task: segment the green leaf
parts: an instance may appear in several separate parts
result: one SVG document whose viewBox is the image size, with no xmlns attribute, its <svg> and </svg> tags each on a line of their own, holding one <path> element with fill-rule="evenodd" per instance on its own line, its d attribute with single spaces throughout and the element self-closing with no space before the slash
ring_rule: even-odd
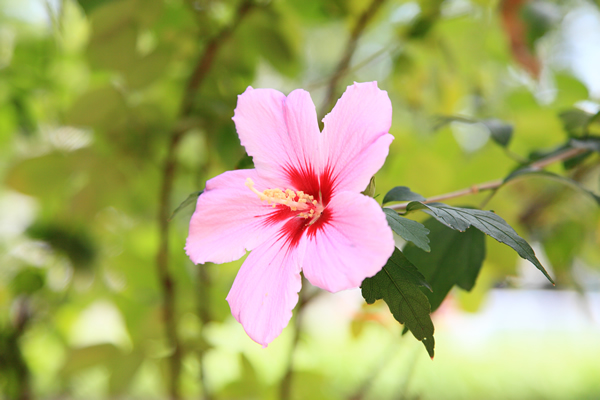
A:
<svg viewBox="0 0 600 400">
<path fill-rule="evenodd" d="M 43 269 L 33 267 L 29 267 L 21 270 L 14 276 L 9 286 L 15 295 L 19 295 L 23 294 L 30 295 L 43 288 L 45 281 L 45 270 Z"/>
<path fill-rule="evenodd" d="M 438 308 L 454 285 L 457 285 L 465 290 L 470 291 L 473 287 L 485 258 L 485 237 L 482 232 L 472 227 L 463 232 L 451 229 L 431 217 L 423 223 L 430 232 L 431 252 L 426 252 L 412 244 L 407 244 L 403 250 L 406 257 L 415 265 L 432 287 L 432 292 L 424 291 L 429 300 L 433 312 Z"/>
<path fill-rule="evenodd" d="M 563 124 L 564 130 L 572 137 L 581 137 L 591 134 L 590 129 L 600 126 L 600 112 L 595 114 L 589 113 L 580 109 L 574 108 L 559 113 L 559 117 Z"/>
<path fill-rule="evenodd" d="M 118 359 L 123 357 L 123 353 L 113 344 L 105 343 L 103 344 L 91 345 L 86 347 L 82 347 L 71 349 L 67 356 L 59 373 L 64 377 L 69 377 L 79 372 L 83 369 L 95 366 L 100 364 L 105 365 L 113 360 Z"/>
<path fill-rule="evenodd" d="M 370 179 L 369 183 L 366 188 L 362 193 L 363 194 L 370 197 L 374 197 L 375 196 L 376 186 L 375 182 L 375 178 L 374 176 Z"/>
<path fill-rule="evenodd" d="M 434 130 L 439 129 L 452 122 L 458 122 L 468 124 L 475 124 L 479 123 L 485 126 L 489 131 L 493 141 L 505 148 L 509 145 L 514 129 L 512 125 L 499 119 L 493 118 L 481 120 L 462 116 L 438 116 L 434 126 Z"/>
<path fill-rule="evenodd" d="M 87 13 L 89 13 L 94 9 L 104 4 L 115 0 L 78 0 L 78 2 L 83 10 Z"/>
<path fill-rule="evenodd" d="M 441 203 L 433 203 L 425 204 L 418 202 L 410 202 L 407 207 L 407 212 L 415 210 L 422 210 L 453 229 L 461 231 L 465 231 L 468 227 L 473 226 L 488 235 L 500 242 L 505 244 L 512 248 L 523 258 L 529 261 L 537 267 L 553 285 L 554 282 L 537 258 L 533 250 L 529 244 L 514 231 L 503 219 L 493 212 L 480 210 L 454 207 Z"/>
<path fill-rule="evenodd" d="M 394 252 L 382 270 L 372 277 L 364 280 L 361 286 L 362 294 L 368 304 L 373 304 L 376 300 L 383 299 L 387 304 L 395 319 L 410 329 L 416 339 L 423 342 L 429 354 L 433 359 L 434 353 L 434 327 L 430 316 L 431 308 L 425 295 L 418 286 L 430 287 L 422 275 L 396 247 Z"/>
<path fill-rule="evenodd" d="M 548 171 L 542 170 L 537 170 L 529 168 L 524 168 L 516 171 L 510 174 L 509 176 L 505 178 L 504 183 L 506 183 L 515 179 L 522 177 L 536 176 L 548 178 L 562 183 L 574 188 L 590 196 L 600 207 L 600 196 L 583 187 L 580 183 L 574 180 Z"/>
<path fill-rule="evenodd" d="M 600 137 L 593 136 L 589 137 L 576 139 L 571 139 L 569 143 L 572 147 L 577 148 L 584 148 L 596 152 L 600 153 Z"/>
<path fill-rule="evenodd" d="M 27 233 L 31 238 L 42 240 L 47 243 L 56 251 L 61 252 L 68 257 L 75 268 L 82 270 L 86 270 L 91 268 L 98 254 L 96 244 L 85 227 L 71 226 L 55 223 L 38 222 L 28 228 Z"/>
<path fill-rule="evenodd" d="M 384 197 L 382 204 L 385 204 L 390 202 L 411 201 L 423 201 L 426 199 L 422 195 L 412 192 L 408 187 L 404 186 L 397 186 L 390 190 Z"/>
<path fill-rule="evenodd" d="M 480 122 L 487 127 L 490 132 L 492 138 L 495 142 L 503 147 L 507 147 L 509 144 L 512 137 L 513 131 L 513 127 L 512 125 L 498 119 L 487 119 Z"/>
<path fill-rule="evenodd" d="M 406 240 L 413 243 L 418 247 L 427 252 L 431 251 L 430 250 L 429 244 L 430 240 L 427 236 L 429 232 L 421 223 L 402 217 L 394 210 L 387 208 L 382 208 L 385 214 L 389 225 L 392 230 L 401 237 Z"/>
<path fill-rule="evenodd" d="M 177 214 L 184 209 L 190 205 L 196 203 L 198 198 L 203 192 L 203 190 L 200 191 L 191 193 L 173 212 L 169 219 L 170 222 L 175 216 Z"/>
<path fill-rule="evenodd" d="M 253 158 L 247 154 L 244 154 L 244 155 L 237 163 L 235 167 L 236 171 L 238 169 L 250 169 L 254 168 L 254 165 Z"/>
<path fill-rule="evenodd" d="M 112 398 L 121 397 L 117 395 L 125 393 L 131 384 L 144 360 L 144 354 L 139 351 L 134 351 L 130 353 L 121 355 L 113 359 L 106 363 L 111 373 L 110 375 L 108 388 Z"/>
</svg>

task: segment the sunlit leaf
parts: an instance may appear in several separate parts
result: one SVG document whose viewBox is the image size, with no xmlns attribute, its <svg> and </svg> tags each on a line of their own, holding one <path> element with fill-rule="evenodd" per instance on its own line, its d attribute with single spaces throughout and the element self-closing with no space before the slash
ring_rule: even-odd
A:
<svg viewBox="0 0 600 400">
<path fill-rule="evenodd" d="M 375 181 L 375 177 L 373 176 L 370 180 L 368 186 L 367 184 L 367 188 L 361 193 L 363 194 L 370 197 L 374 197 L 375 196 L 376 186 Z"/>
<path fill-rule="evenodd" d="M 45 270 L 43 269 L 32 267 L 24 268 L 15 275 L 9 285 L 12 292 L 16 295 L 21 295 L 23 294 L 30 295 L 43 288 L 45 281 Z"/>
<path fill-rule="evenodd" d="M 498 119 L 487 119 L 480 122 L 484 125 L 489 129 L 492 139 L 497 143 L 503 147 L 507 147 L 509 144 L 512 137 L 513 131 L 513 126 L 509 124 Z"/>
<path fill-rule="evenodd" d="M 394 232 L 407 241 L 414 243 L 418 247 L 428 252 L 430 249 L 429 244 L 430 240 L 427 236 L 429 232 L 421 223 L 402 217 L 395 211 L 388 208 L 382 208 L 385 214 L 389 225 Z"/>
<path fill-rule="evenodd" d="M 385 195 L 382 203 L 385 204 L 390 202 L 413 201 L 423 201 L 426 199 L 422 195 L 412 192 L 408 187 L 404 186 L 397 186 L 392 189 Z"/>
<path fill-rule="evenodd" d="M 559 113 L 559 116 L 563 124 L 565 131 L 572 137 L 581 138 L 579 137 L 585 136 L 591 133 L 590 130 L 593 124 L 595 129 L 593 133 L 600 133 L 600 112 L 593 114 L 577 108 L 573 108 Z"/>
<path fill-rule="evenodd" d="M 539 261 L 530 245 L 522 238 L 500 217 L 492 211 L 486 211 L 464 208 L 452 207 L 442 203 L 433 203 L 425 204 L 417 202 L 410 202 L 406 211 L 421 210 L 434 217 L 441 222 L 455 230 L 464 231 L 471 226 L 473 226 L 496 240 L 509 246 L 515 250 L 521 257 L 529 261 L 544 274 L 549 281 L 554 284 L 552 279 Z"/>
</svg>

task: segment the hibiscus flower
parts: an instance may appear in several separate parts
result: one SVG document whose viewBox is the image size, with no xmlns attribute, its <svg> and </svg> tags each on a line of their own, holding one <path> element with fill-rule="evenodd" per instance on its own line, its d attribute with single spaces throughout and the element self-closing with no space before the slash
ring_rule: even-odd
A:
<svg viewBox="0 0 600 400">
<path fill-rule="evenodd" d="M 235 279 L 227 298 L 233 315 L 253 340 L 265 347 L 280 334 L 291 318 L 301 287 L 301 271 L 311 284 L 331 292 L 359 287 L 364 279 L 375 275 L 384 265 L 394 250 L 394 239 L 382 209 L 375 200 L 361 193 L 385 161 L 393 136 L 388 133 L 391 123 L 392 108 L 387 92 L 380 90 L 375 82 L 350 85 L 332 111 L 324 119 L 324 130 L 320 133 L 315 107 L 307 91 L 297 89 L 287 96 L 275 90 L 249 88 L 238 97 L 238 104 L 233 117 L 241 143 L 254 161 L 255 169 L 229 171 L 209 180 L 192 217 L 185 250 L 194 263 L 224 263 L 239 259 L 250 251 Z"/>
</svg>

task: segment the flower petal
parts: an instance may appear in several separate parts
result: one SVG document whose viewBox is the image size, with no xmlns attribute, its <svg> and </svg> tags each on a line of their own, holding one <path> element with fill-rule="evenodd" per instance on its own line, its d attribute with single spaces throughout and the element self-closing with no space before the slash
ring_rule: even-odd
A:
<svg viewBox="0 0 600 400">
<path fill-rule="evenodd" d="M 387 92 L 379 89 L 376 82 L 356 83 L 348 87 L 331 112 L 324 119 L 324 128 L 321 140 L 321 172 L 333 183 L 332 192 L 350 191 L 359 192 L 366 188 L 371 178 L 382 166 L 388 154 L 389 145 L 394 137 L 388 134 L 391 125 L 392 113 L 392 107 Z"/>
<path fill-rule="evenodd" d="M 190 221 L 190 226 L 185 248 L 186 252 L 194 263 L 214 262 L 219 263 L 228 262 L 238 259 L 243 256 L 247 251 L 255 248 L 280 229 L 287 219 L 294 215 L 285 209 L 274 209 L 263 202 L 245 184 L 246 178 L 252 178 L 258 190 L 263 190 L 274 185 L 258 176 L 255 169 L 226 172 L 208 181 L 204 192 L 198 199 L 196 209 Z"/>
<path fill-rule="evenodd" d="M 375 200 L 371 198 L 360 194 L 349 192 L 341 192 L 333 197 L 327 208 L 331 213 L 328 222 L 315 231 L 310 231 L 303 239 L 306 243 L 303 271 L 306 278 L 314 285 L 331 292 L 359 287 L 364 279 L 375 275 L 385 264 L 391 255 L 395 246 L 392 232 L 387 223 L 385 215 Z"/>
<path fill-rule="evenodd" d="M 300 89 L 293 91 L 287 97 L 282 93 L 272 89 L 254 89 L 249 87 L 244 93 L 238 96 L 238 102 L 233 119 L 242 145 L 246 148 L 247 153 L 253 157 L 254 163 L 260 175 L 277 182 L 286 188 L 303 189 L 293 186 L 294 179 L 289 175 L 299 171 L 315 175 L 318 170 L 319 154 L 318 142 L 320 134 L 314 105 L 308 92 Z"/>
<path fill-rule="evenodd" d="M 301 287 L 300 267 L 304 252 L 303 247 L 290 246 L 279 233 L 252 251 L 241 267 L 237 275 L 227 298 L 233 315 L 252 339 L 265 347 L 280 334 L 291 318 L 293 309 L 298 301 L 298 293 Z"/>
</svg>

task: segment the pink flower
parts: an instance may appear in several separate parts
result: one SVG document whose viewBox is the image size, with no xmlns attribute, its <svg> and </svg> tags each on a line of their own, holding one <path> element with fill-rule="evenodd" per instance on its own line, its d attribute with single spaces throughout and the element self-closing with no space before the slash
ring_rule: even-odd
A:
<svg viewBox="0 0 600 400">
<path fill-rule="evenodd" d="M 254 161 L 256 169 L 228 171 L 208 181 L 191 220 L 185 250 L 194 263 L 224 263 L 238 259 L 251 251 L 239 271 L 227 298 L 233 315 L 252 339 L 265 347 L 280 334 L 291 318 L 301 286 L 300 271 L 313 285 L 332 292 L 359 287 L 364 279 L 375 275 L 384 265 L 394 250 L 393 236 L 381 207 L 374 199 L 361 194 L 373 176 L 383 165 L 393 138 L 388 132 L 391 124 L 392 107 L 386 92 L 378 89 L 376 82 L 350 85 L 330 114 L 324 118 L 324 131 L 319 131 L 315 107 L 308 92 L 298 89 L 286 96 L 276 90 L 248 88 L 239 98 L 233 119 L 242 144 Z"/>
</svg>

